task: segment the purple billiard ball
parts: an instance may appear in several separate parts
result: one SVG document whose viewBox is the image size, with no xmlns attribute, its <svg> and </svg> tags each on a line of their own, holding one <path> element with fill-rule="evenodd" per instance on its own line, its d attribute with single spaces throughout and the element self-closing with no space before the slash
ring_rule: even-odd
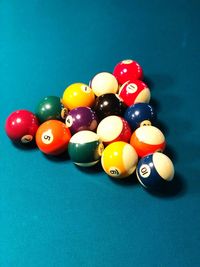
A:
<svg viewBox="0 0 200 267">
<path fill-rule="evenodd" d="M 67 126 L 70 130 L 72 134 L 74 134 L 79 131 L 84 130 L 86 130 L 95 131 L 97 127 L 98 123 L 98 120 L 95 111 L 88 107 L 78 107 L 69 111 L 68 115 L 65 122 Z"/>
</svg>

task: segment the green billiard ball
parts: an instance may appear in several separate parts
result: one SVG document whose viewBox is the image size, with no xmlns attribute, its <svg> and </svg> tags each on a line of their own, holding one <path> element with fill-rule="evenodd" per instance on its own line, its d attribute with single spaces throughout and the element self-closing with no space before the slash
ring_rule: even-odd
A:
<svg viewBox="0 0 200 267">
<path fill-rule="evenodd" d="M 95 133 L 91 131 L 87 130 L 83 130 L 78 132 L 72 136 L 69 142 L 68 147 L 68 152 L 71 159 L 75 164 L 84 167 L 92 166 L 99 162 L 102 153 L 104 148 L 102 143 L 100 140 L 99 136 Z"/>
<path fill-rule="evenodd" d="M 45 122 L 45 121 L 54 119 L 59 120 L 65 119 L 67 115 L 67 109 L 63 107 L 62 103 L 60 98 L 56 96 L 48 96 L 42 99 L 41 99 L 36 108 L 36 112 L 35 113 L 41 123 Z"/>
</svg>

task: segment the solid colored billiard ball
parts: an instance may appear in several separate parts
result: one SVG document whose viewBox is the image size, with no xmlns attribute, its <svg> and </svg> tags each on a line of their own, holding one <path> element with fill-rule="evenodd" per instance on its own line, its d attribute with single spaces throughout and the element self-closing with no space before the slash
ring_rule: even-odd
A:
<svg viewBox="0 0 200 267">
<path fill-rule="evenodd" d="M 35 113 L 41 123 L 45 121 L 54 119 L 59 120 L 65 119 L 67 114 L 67 109 L 63 107 L 62 103 L 60 98 L 56 96 L 48 96 L 42 99 L 41 99 L 36 108 L 36 112 Z"/>
<path fill-rule="evenodd" d="M 64 123 L 60 121 L 56 120 L 48 120 L 40 125 L 36 133 L 36 143 L 39 149 L 44 153 L 48 155 L 58 155 L 66 151 L 68 146 L 69 141 L 71 137 L 71 135 L 70 131 Z"/>
<path fill-rule="evenodd" d="M 112 115 L 124 116 L 123 115 L 126 109 L 126 107 L 122 100 L 119 98 L 117 94 L 108 93 L 110 94 L 105 94 L 100 96 L 96 98 L 95 104 L 93 108 L 99 120 L 101 120 L 106 117 Z"/>
<path fill-rule="evenodd" d="M 124 60 L 118 63 L 115 67 L 113 73 L 114 75 L 117 79 L 119 84 L 121 84 L 121 85 L 130 80 L 137 79 L 142 80 L 143 78 L 143 71 L 141 66 L 136 61 L 129 59 L 128 60 Z"/>
<path fill-rule="evenodd" d="M 14 142 L 23 143 L 27 143 L 31 142 L 34 138 L 37 130 L 39 126 L 39 123 L 37 117 L 31 112 L 27 110 L 17 110 L 9 115 L 6 121 L 5 128 L 6 133 L 10 139 Z"/>
<path fill-rule="evenodd" d="M 137 164 L 138 160 L 138 156 L 134 148 L 129 144 L 125 142 L 121 141 L 117 141 L 108 145 L 104 150 L 102 154 L 101 161 L 102 166 L 105 172 L 110 176 L 114 178 L 122 178 L 126 177 L 130 175 L 135 171 Z"/>
<path fill-rule="evenodd" d="M 156 114 L 155 111 L 152 106 L 146 103 L 137 103 L 133 105 L 132 105 L 125 110 L 124 117 L 125 119 L 129 124 L 133 132 L 137 127 L 144 126 L 151 125 L 153 121 L 154 122 L 156 118 Z"/>
<path fill-rule="evenodd" d="M 104 148 L 103 144 L 97 134 L 91 131 L 87 130 L 83 130 L 76 133 L 71 137 L 68 147 L 68 151 L 70 159 L 77 165 L 84 167 L 92 166 L 99 162 L 102 152 Z"/>
<path fill-rule="evenodd" d="M 91 88 L 87 85 L 82 83 L 76 83 L 72 84 L 66 88 L 63 94 L 62 101 L 61 99 L 63 106 L 70 110 L 79 107 L 92 107 L 95 101 L 95 95 Z"/>
<path fill-rule="evenodd" d="M 117 93 L 118 89 L 118 82 L 115 76 L 110 73 L 106 72 L 102 72 L 95 75 L 90 82 L 90 86 L 92 89 L 95 95 L 98 96 L 108 93 Z"/>
<path fill-rule="evenodd" d="M 136 103 L 142 102 L 143 103 L 149 103 L 150 99 L 151 96 L 150 91 L 146 84 L 142 81 L 138 80 L 132 80 L 128 81 L 121 86 L 119 92 L 119 96 L 124 102 L 127 106 L 130 106 Z"/>
<path fill-rule="evenodd" d="M 77 108 L 70 110 L 65 122 L 71 133 L 73 134 L 79 131 L 84 130 L 88 130 L 95 131 L 97 127 L 98 122 L 97 117 L 95 113 L 91 108 L 87 107 L 77 107 Z"/>
<path fill-rule="evenodd" d="M 165 138 L 162 132 L 157 127 L 153 126 L 141 126 L 134 131 L 131 136 L 130 143 L 135 149 L 138 155 L 138 156 L 143 157 L 147 155 L 158 151 L 161 152 L 164 150 L 166 145 Z"/>
<path fill-rule="evenodd" d="M 154 152 L 156 153 L 150 154 L 140 159 L 136 170 L 136 174 L 139 181 L 145 188 L 150 189 L 154 189 L 158 190 L 163 188 L 167 183 L 168 182 L 172 180 L 174 176 L 174 166 L 170 158 L 164 154 L 159 152 Z"/>
<path fill-rule="evenodd" d="M 129 142 L 131 135 L 131 130 L 129 125 L 128 122 L 121 117 L 113 115 L 112 115 L 103 119 L 99 124 L 97 128 L 97 133 L 100 138 L 105 145 L 109 145 L 108 144 L 116 141 L 120 141 Z"/>
</svg>

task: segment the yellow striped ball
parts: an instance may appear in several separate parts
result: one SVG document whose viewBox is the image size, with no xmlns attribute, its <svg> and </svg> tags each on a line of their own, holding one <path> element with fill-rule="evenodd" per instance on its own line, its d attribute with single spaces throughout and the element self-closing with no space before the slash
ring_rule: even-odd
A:
<svg viewBox="0 0 200 267">
<path fill-rule="evenodd" d="M 138 156 L 134 148 L 128 143 L 122 141 L 118 141 L 110 144 L 105 148 L 102 154 L 101 161 L 102 166 L 105 172 L 110 176 L 114 178 L 122 178 L 126 177 L 130 175 L 135 171 L 137 164 L 138 160 Z"/>
</svg>

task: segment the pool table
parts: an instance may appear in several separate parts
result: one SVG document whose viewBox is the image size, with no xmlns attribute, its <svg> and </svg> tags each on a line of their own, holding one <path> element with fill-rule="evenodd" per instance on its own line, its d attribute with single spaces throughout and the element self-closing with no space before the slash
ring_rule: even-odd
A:
<svg viewBox="0 0 200 267">
<path fill-rule="evenodd" d="M 199 0 L 150 0 L 103 0 L 89 1 L 55 0 L 33 1 L 0 0 L 0 104 L 1 108 L 0 127 L 0 267 L 7 267 L 177 267 L 200 267 L 200 148 L 199 135 L 200 127 L 199 116 L 200 38 L 199 32 L 200 18 L 199 14 L 200 4 Z M 94 75 L 103 71 L 113 72 L 114 66 L 123 59 L 133 59 L 140 63 L 144 72 L 144 79 L 151 91 L 151 103 L 157 111 L 159 128 L 163 131 L 167 144 L 165 152 L 173 161 L 175 168 L 175 177 L 169 189 L 164 192 L 149 192 L 140 185 L 135 174 L 122 181 L 109 178 L 99 164 L 90 168 L 82 168 L 74 165 L 67 156 L 55 157 L 46 156 L 35 146 L 30 147 L 14 145 L 7 137 L 4 129 L 6 119 L 11 112 L 20 109 L 27 109 L 34 112 L 38 101 L 42 98 L 50 95 L 61 96 L 66 87 L 75 82 L 82 82 L 87 84 Z"/>
</svg>

